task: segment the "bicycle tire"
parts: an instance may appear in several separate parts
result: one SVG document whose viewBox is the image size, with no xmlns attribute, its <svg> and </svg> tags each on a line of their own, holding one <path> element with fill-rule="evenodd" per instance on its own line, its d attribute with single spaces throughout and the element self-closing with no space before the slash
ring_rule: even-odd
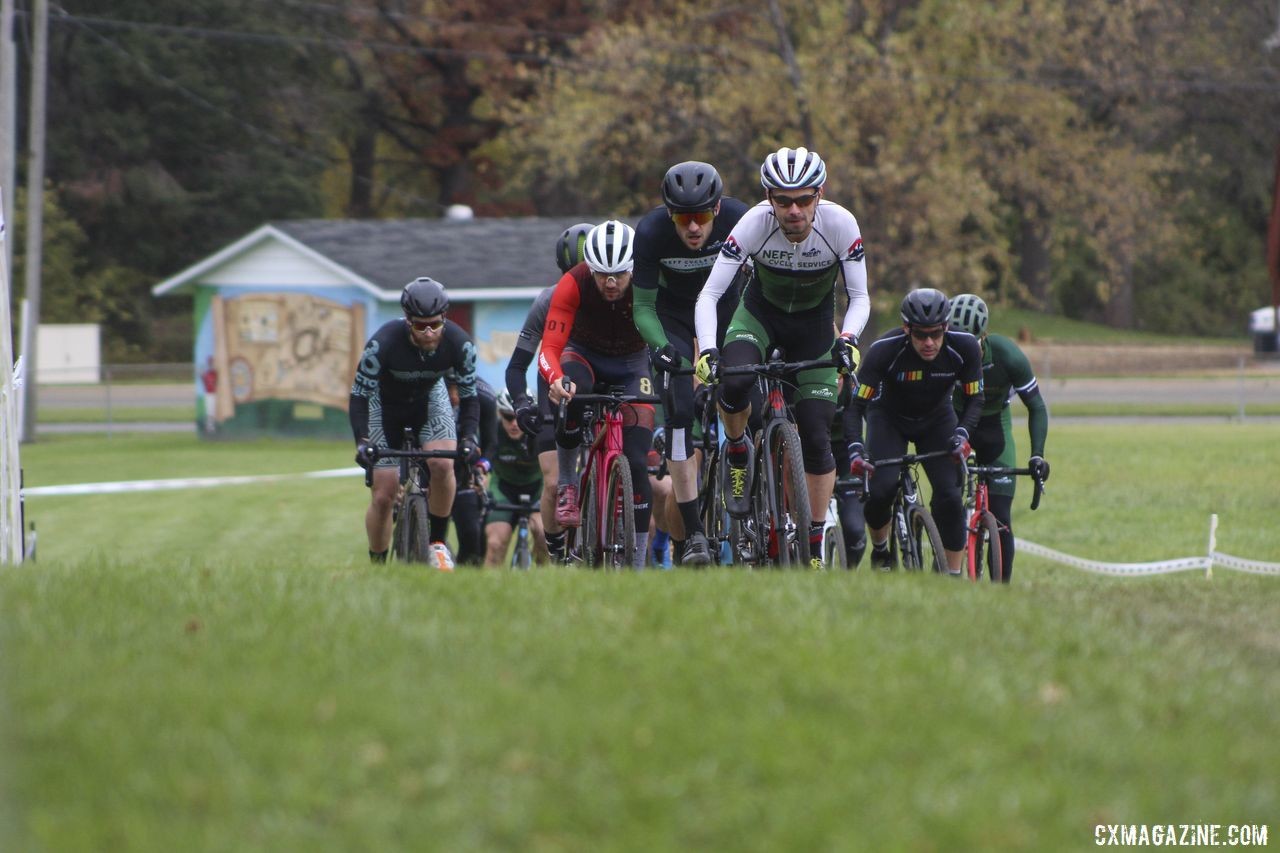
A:
<svg viewBox="0 0 1280 853">
<path fill-rule="evenodd" d="M 984 511 L 974 524 L 971 520 L 971 525 L 967 532 L 966 554 L 968 573 L 971 580 L 979 581 L 984 573 L 983 566 L 986 562 L 991 582 L 999 583 L 1003 578 L 1002 554 L 998 519 L 989 511 Z"/>
<path fill-rule="evenodd" d="M 822 552 L 825 565 L 830 568 L 850 569 L 847 560 L 846 544 L 839 515 L 838 506 L 834 513 L 834 525 L 828 520 L 824 521 L 823 547 Z M 833 513 L 829 507 L 828 514 Z"/>
<path fill-rule="evenodd" d="M 718 451 L 703 454 L 704 461 L 700 469 L 702 488 L 700 492 L 700 515 L 704 531 L 709 543 L 713 563 L 720 563 L 720 547 L 726 533 L 725 515 L 719 488 L 719 480 L 717 475 L 719 456 Z"/>
<path fill-rule="evenodd" d="M 528 570 L 531 565 L 531 554 L 529 546 L 529 536 L 527 527 L 519 526 L 517 532 L 515 546 L 512 555 L 511 567 L 516 570 Z"/>
<path fill-rule="evenodd" d="M 780 421 L 768 434 L 768 462 L 772 470 L 767 469 L 768 503 L 775 534 L 778 538 L 777 561 L 780 567 L 809 566 L 808 542 L 809 528 L 812 516 L 809 503 L 807 482 L 803 468 L 800 438 L 795 426 L 787 421 Z"/>
<path fill-rule="evenodd" d="M 606 484 L 605 499 L 602 511 L 600 545 L 602 567 L 618 571 L 634 567 L 635 545 L 634 490 L 628 459 L 619 454 L 611 463 Z"/>
<path fill-rule="evenodd" d="M 923 569 L 931 567 L 935 573 L 946 574 L 948 570 L 946 555 L 936 523 L 929 511 L 922 506 L 910 506 L 907 511 L 907 518 L 912 550 L 912 557 L 915 563 L 914 568 Z"/>
<path fill-rule="evenodd" d="M 580 525 L 575 530 L 573 537 L 577 543 L 579 560 L 588 567 L 594 567 L 598 564 L 599 544 L 599 518 L 597 514 L 598 501 L 595 496 L 598 473 L 593 465 L 588 476 L 583 479 L 580 496 Z"/>
<path fill-rule="evenodd" d="M 426 496 L 420 493 L 412 493 L 405 496 L 393 530 L 393 547 L 397 558 L 404 562 L 417 563 L 426 562 L 429 545 L 429 525 Z"/>
</svg>

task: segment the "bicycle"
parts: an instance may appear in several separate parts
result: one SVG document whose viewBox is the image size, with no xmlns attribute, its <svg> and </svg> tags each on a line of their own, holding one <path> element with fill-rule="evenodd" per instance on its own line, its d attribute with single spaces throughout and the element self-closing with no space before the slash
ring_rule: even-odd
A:
<svg viewBox="0 0 1280 853">
<path fill-rule="evenodd" d="M 735 560 L 751 566 L 776 565 L 782 567 L 809 566 L 808 533 L 811 517 L 807 481 L 803 467 L 800 438 L 784 393 L 786 378 L 803 370 L 832 367 L 831 357 L 794 362 L 784 361 L 781 351 L 775 349 L 767 362 L 751 365 L 721 367 L 720 376 L 756 374 L 764 384 L 764 403 L 761 428 L 753 438 L 755 453 L 749 513 L 743 518 L 730 516 L 728 534 Z M 728 477 L 728 465 L 720 464 L 721 474 Z M 721 481 L 717 486 L 723 494 L 728 485 Z"/>
<path fill-rule="evenodd" d="M 518 503 L 495 501 L 490 493 L 485 492 L 485 515 L 492 511 L 510 512 L 516 520 L 515 527 L 515 543 L 511 558 L 510 567 L 516 570 L 528 570 L 532 564 L 532 550 L 530 536 L 530 515 L 540 511 L 540 505 L 535 502 L 535 495 L 520 493 Z"/>
<path fill-rule="evenodd" d="M 1032 475 L 1035 485 L 1030 507 L 1032 511 L 1037 510 L 1044 488 L 1044 481 L 1029 468 L 1017 468 L 983 465 L 968 465 L 965 483 L 966 565 L 968 577 L 975 582 L 981 580 L 984 558 L 989 568 L 989 576 L 992 582 L 999 583 L 1003 581 L 1003 557 L 1000 533 L 1006 529 L 989 509 L 989 482 L 997 476 Z"/>
<path fill-rule="evenodd" d="M 905 570 L 921 570 L 930 565 L 936 573 L 948 574 L 946 555 L 935 520 L 922 501 L 916 467 L 925 460 L 951 456 L 949 451 L 941 450 L 918 454 L 906 454 L 900 457 L 872 460 L 871 464 L 878 469 L 882 466 L 898 466 L 899 474 L 891 511 L 890 549 L 892 565 L 900 561 Z M 862 478 L 864 499 L 868 492 L 868 478 L 865 473 Z"/>
<path fill-rule="evenodd" d="M 371 455 L 373 463 L 382 458 L 399 458 L 399 487 L 393 506 L 392 554 L 401 562 L 426 562 L 430 545 L 429 536 L 428 498 L 430 487 L 430 474 L 424 460 L 435 458 L 459 459 L 461 454 L 456 450 L 403 450 L 372 448 Z M 415 438 L 411 429 L 406 427 L 402 444 L 407 447 L 415 446 Z M 372 465 L 365 473 L 366 487 L 372 486 Z"/>
<path fill-rule="evenodd" d="M 565 555 L 577 554 L 577 558 L 590 567 L 600 566 L 617 570 L 631 568 L 634 564 L 635 540 L 634 489 L 629 462 L 623 452 L 623 426 L 622 405 L 634 403 L 661 403 L 657 396 L 627 394 L 615 388 L 603 393 L 581 393 L 574 396 L 575 401 L 587 404 L 583 412 L 583 430 L 591 439 L 583 442 L 579 474 L 579 505 L 581 525 L 572 530 Z M 559 403 L 559 423 L 564 421 L 568 399 Z"/>
</svg>

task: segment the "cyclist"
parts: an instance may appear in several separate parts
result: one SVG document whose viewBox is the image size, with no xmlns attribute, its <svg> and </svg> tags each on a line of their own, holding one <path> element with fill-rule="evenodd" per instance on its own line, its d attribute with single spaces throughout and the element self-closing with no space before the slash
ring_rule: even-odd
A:
<svg viewBox="0 0 1280 853">
<path fill-rule="evenodd" d="M 542 339 L 549 307 L 555 288 L 554 284 L 541 291 L 529 311 L 519 334 L 516 345 L 505 371 L 506 387 L 512 398 L 518 423 L 525 432 L 534 438 L 534 446 L 542 473 L 541 515 L 550 560 L 561 563 L 564 558 L 565 532 L 555 520 L 555 490 L 558 479 L 558 466 L 554 427 L 547 419 L 551 414 L 545 378 L 538 374 L 536 399 L 531 397 L 526 386 L 527 369 L 534 361 Z M 589 223 L 580 223 L 567 228 L 559 237 L 556 247 L 556 259 L 562 275 L 582 263 L 582 248 L 587 235 L 593 226 Z"/>
<path fill-rule="evenodd" d="M 1029 360 L 1013 340 L 1001 335 L 988 333 L 989 310 L 984 301 L 975 294 L 962 294 L 951 300 L 950 327 L 971 333 L 980 341 L 982 356 L 984 406 L 971 440 L 977 464 L 1015 467 L 1016 449 L 1012 430 L 1010 402 L 1013 393 L 1017 394 L 1027 408 L 1031 452 L 1027 467 L 1041 480 L 1048 480 L 1050 465 L 1043 457 L 1049 424 L 1049 414 Z M 991 479 L 989 487 L 990 509 L 999 521 L 1003 576 L 1005 583 L 1011 580 L 1015 543 L 1011 520 L 1016 478 L 1007 475 Z M 965 402 L 958 394 L 954 401 L 958 409 Z"/>
<path fill-rule="evenodd" d="M 827 167 L 817 153 L 801 148 L 782 148 L 767 157 L 759 170 L 767 198 L 747 211 L 726 240 L 696 304 L 696 327 L 699 349 L 698 374 L 705 382 L 716 373 L 718 362 L 727 367 L 759 363 L 771 349 L 781 347 L 789 360 L 809 360 L 831 355 L 848 373 L 858 362 L 857 337 L 867 322 L 870 305 L 862 239 L 855 217 L 845 208 L 823 198 Z M 811 564 L 821 568 L 822 508 L 828 505 L 835 479 L 835 463 L 830 444 L 830 428 L 835 411 L 837 367 L 801 371 L 796 377 L 794 412 L 800 436 L 811 509 L 817 517 L 809 529 Z M 754 376 L 726 376 L 720 385 L 718 402 L 727 440 L 724 453 L 725 503 L 730 514 L 744 516 L 750 511 L 752 448 L 745 435 Z M 730 287 L 740 266 L 749 259 L 754 267 L 724 338 L 723 359 L 716 345 L 717 303 Z M 849 301 L 837 335 L 833 334 L 834 286 L 841 279 Z"/>
<path fill-rule="evenodd" d="M 857 390 L 845 414 L 845 433 L 852 476 L 870 475 L 869 491 L 864 511 L 872 545 L 871 565 L 880 568 L 892 567 L 888 542 L 890 517 L 897 483 L 897 471 L 874 467 L 873 459 L 902 456 L 911 441 L 919 454 L 947 449 L 952 455 L 924 461 L 924 468 L 932 486 L 931 511 L 941 535 L 950 572 L 960 574 L 964 544 L 964 523 L 961 490 L 955 465 L 970 455 L 969 437 L 977 423 L 983 403 L 981 353 L 977 339 L 967 332 L 949 330 L 950 303 L 940 290 L 925 288 L 911 291 L 901 303 L 902 326 L 873 341 L 857 372 Z M 951 403 L 952 391 L 957 385 L 964 403 L 959 418 Z M 863 416 L 866 420 L 866 447 L 863 443 Z"/>
<path fill-rule="evenodd" d="M 373 461 L 373 449 L 401 449 L 403 429 L 411 428 L 423 450 L 462 450 L 470 462 L 478 459 L 478 405 L 475 368 L 476 348 L 467 333 L 444 316 L 450 300 L 443 284 L 423 276 L 405 285 L 400 299 L 405 319 L 385 322 L 366 343 L 353 383 L 348 413 L 357 444 L 356 462 L 372 472 L 371 502 L 365 518 L 370 556 L 375 562 L 385 561 L 391 534 L 391 511 L 398 489 L 398 463 L 393 457 Z M 428 499 L 430 558 L 440 571 L 452 571 L 455 564 L 445 541 L 456 485 L 453 462 L 449 459 L 429 459 L 430 491 Z M 456 376 L 460 401 L 456 422 L 444 378 L 452 372 Z"/>
<path fill-rule="evenodd" d="M 489 496 L 496 502 L 519 504 L 521 494 L 533 496 L 542 492 L 542 472 L 532 446 L 533 438 L 525 434 L 517 422 L 514 401 L 508 390 L 502 389 L 497 398 L 496 405 L 499 421 L 495 446 L 490 452 L 492 468 L 488 486 Z M 496 567 L 503 564 L 513 531 L 514 513 L 510 511 L 490 510 L 484 530 L 487 542 L 485 566 Z M 545 560 L 545 542 L 540 515 L 534 512 L 529 519 L 529 527 L 533 538 L 534 552 L 538 561 Z"/>
<path fill-rule="evenodd" d="M 572 401 L 579 386 L 589 393 L 597 382 L 621 387 L 629 394 L 652 394 L 647 350 L 633 319 L 632 284 L 634 229 L 618 220 L 610 220 L 592 228 L 584 245 L 585 263 L 574 267 L 557 283 L 548 314 L 538 363 L 540 373 L 549 384 L 549 401 L 557 407 L 562 399 L 569 401 L 565 421 L 557 427 L 558 475 L 555 517 L 561 527 L 573 527 L 580 523 L 575 465 L 577 450 L 582 441 L 582 405 Z M 628 461 L 634 489 L 636 566 L 643 566 L 648 538 L 651 492 L 645 459 L 651 446 L 654 410 L 648 403 L 624 405 L 623 450 Z"/>
<path fill-rule="evenodd" d="M 668 370 L 692 363 L 694 354 L 694 308 L 700 292 L 726 238 L 748 208 L 743 202 L 723 195 L 723 181 L 714 167 L 704 162 L 690 161 L 671 166 L 661 183 L 663 204 L 647 213 L 636 226 L 634 292 L 636 325 L 650 348 L 654 370 Z M 678 512 L 659 516 L 670 524 L 680 564 L 705 565 L 712 559 L 698 509 L 698 464 L 695 454 L 695 413 L 693 376 L 669 376 L 669 394 L 664 404 L 668 469 Z M 738 298 L 735 281 L 730 286 L 731 298 L 720 299 L 715 342 L 719 346 Z"/>
</svg>

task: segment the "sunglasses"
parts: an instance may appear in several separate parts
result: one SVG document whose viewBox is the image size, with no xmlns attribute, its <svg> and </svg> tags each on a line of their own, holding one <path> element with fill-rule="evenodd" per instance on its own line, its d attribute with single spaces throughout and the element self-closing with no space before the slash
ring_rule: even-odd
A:
<svg viewBox="0 0 1280 853">
<path fill-rule="evenodd" d="M 433 331 L 439 331 L 444 325 L 445 319 L 441 318 L 433 321 L 429 321 L 409 320 L 409 323 L 413 329 L 418 332 Z"/>
<path fill-rule="evenodd" d="M 784 209 L 789 208 L 794 205 L 802 208 L 806 208 L 810 206 L 817 200 L 819 193 L 814 192 L 801 196 L 792 196 L 773 194 L 770 195 L 771 202 Z"/>
<path fill-rule="evenodd" d="M 926 330 L 912 327 L 910 331 L 912 338 L 919 340 L 929 340 L 931 339 L 938 340 L 942 339 L 946 331 L 946 327 L 942 326 L 934 329 Z"/>
<path fill-rule="evenodd" d="M 686 228 L 695 223 L 700 226 L 704 226 L 712 222 L 715 216 L 714 210 L 705 210 L 691 213 L 672 213 L 671 218 L 677 227 Z"/>
</svg>

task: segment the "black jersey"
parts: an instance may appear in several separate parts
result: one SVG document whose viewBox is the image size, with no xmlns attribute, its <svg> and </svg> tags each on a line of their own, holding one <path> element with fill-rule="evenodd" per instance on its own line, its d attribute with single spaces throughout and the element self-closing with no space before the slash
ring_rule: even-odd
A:
<svg viewBox="0 0 1280 853">
<path fill-rule="evenodd" d="M 965 402 L 958 424 L 972 433 L 981 414 L 982 402 L 982 353 L 977 339 L 966 332 L 947 331 L 937 356 L 930 362 L 921 358 L 912 345 L 908 334 L 899 327 L 880 337 L 867 349 L 856 375 L 858 385 L 851 404 L 845 411 L 845 436 L 848 441 L 862 441 L 863 415 L 868 407 L 882 410 L 907 423 L 924 423 L 947 411 L 952 406 L 952 389 L 958 386 Z"/>
<path fill-rule="evenodd" d="M 451 320 L 446 320 L 438 347 L 431 353 L 414 346 L 406 320 L 396 319 L 383 324 L 365 345 L 351 391 L 349 417 L 356 439 L 368 436 L 371 411 L 380 417 L 382 409 L 426 407 L 430 389 L 446 375 L 455 379 L 459 396 L 458 433 L 464 436 L 476 436 L 479 414 L 476 381 L 476 349 L 468 334 Z"/>
<path fill-rule="evenodd" d="M 659 310 L 673 309 L 678 312 L 691 312 L 703 285 L 726 239 L 748 208 L 742 201 L 729 197 L 723 197 L 710 234 L 702 249 L 690 250 L 680 238 L 665 206 L 655 208 L 645 215 L 636 226 L 633 287 L 643 290 L 658 289 L 657 304 Z"/>
<path fill-rule="evenodd" d="M 491 460 L 498 445 L 499 431 L 498 426 L 497 395 L 495 390 L 483 377 L 477 377 L 476 387 L 477 391 L 479 421 L 478 438 L 479 447 L 483 456 Z"/>
</svg>

